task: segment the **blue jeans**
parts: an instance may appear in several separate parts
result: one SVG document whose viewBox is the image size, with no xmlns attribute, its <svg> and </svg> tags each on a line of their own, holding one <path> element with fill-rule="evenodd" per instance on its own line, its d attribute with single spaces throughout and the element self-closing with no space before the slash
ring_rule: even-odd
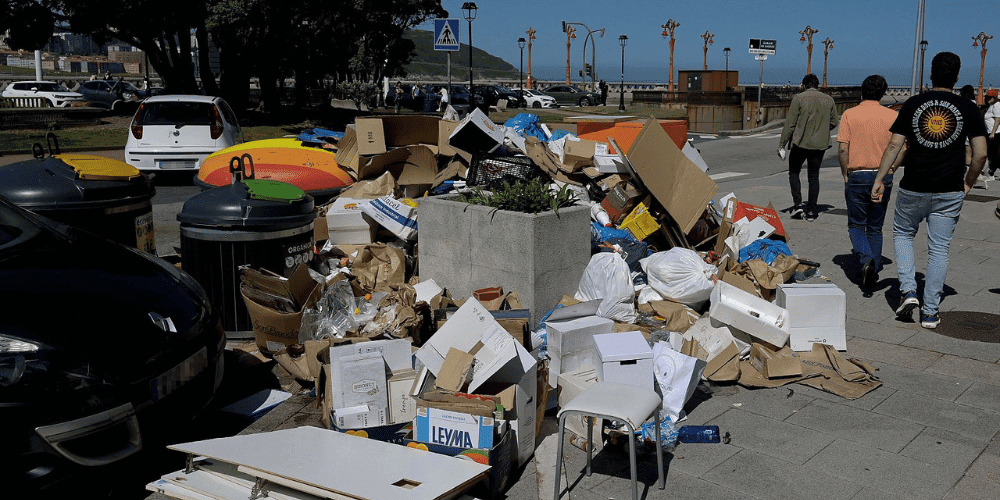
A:
<svg viewBox="0 0 1000 500">
<path fill-rule="evenodd" d="M 878 171 L 873 170 L 851 171 L 844 189 L 848 215 L 848 229 L 854 252 L 859 256 L 861 267 L 873 260 L 877 271 L 882 270 L 881 255 L 883 242 L 882 229 L 892 188 L 892 174 L 886 175 L 883 181 L 885 188 L 882 201 L 878 203 L 872 202 L 871 197 L 872 186 Z"/>
<path fill-rule="evenodd" d="M 964 192 L 933 193 L 919 193 L 898 188 L 893 229 L 895 251 L 901 292 L 916 291 L 913 240 L 921 221 L 926 220 L 928 237 L 928 259 L 922 309 L 924 315 L 937 315 L 948 265 L 948 254 L 955 227 L 958 221 L 965 196 Z"/>
</svg>

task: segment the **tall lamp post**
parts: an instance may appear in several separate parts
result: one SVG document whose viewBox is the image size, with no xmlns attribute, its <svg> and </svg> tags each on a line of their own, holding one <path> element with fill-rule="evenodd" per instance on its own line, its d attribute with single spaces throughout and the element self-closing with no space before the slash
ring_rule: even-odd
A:
<svg viewBox="0 0 1000 500">
<path fill-rule="evenodd" d="M 977 97 L 977 103 L 981 105 L 983 102 L 983 85 L 985 65 L 985 60 L 987 52 L 987 41 L 993 38 L 993 36 L 985 34 L 985 32 L 980 32 L 977 36 L 973 37 L 974 42 L 973 47 L 979 46 L 980 42 L 982 47 L 981 52 L 981 67 Z"/>
<path fill-rule="evenodd" d="M 726 46 L 723 50 L 726 61 L 726 90 L 729 90 L 730 86 L 729 85 L 729 65 L 728 65 L 731 48 Z"/>
<path fill-rule="evenodd" d="M 921 40 L 920 45 L 920 76 L 919 80 L 920 86 L 918 91 L 922 91 L 924 84 L 923 80 L 924 70 L 924 57 L 928 43 L 928 40 Z"/>
<path fill-rule="evenodd" d="M 811 57 L 813 48 L 813 44 L 812 39 L 813 35 L 819 32 L 819 30 L 812 28 L 810 24 L 805 29 L 799 32 L 801 36 L 800 38 L 800 42 L 804 42 L 808 41 L 807 50 L 807 74 L 811 74 Z"/>
<path fill-rule="evenodd" d="M 666 24 L 662 25 L 663 31 L 661 34 L 664 38 L 669 36 L 669 67 L 668 90 L 671 94 L 674 90 L 674 56 L 673 58 L 675 41 L 674 30 L 681 25 L 672 19 L 669 19 Z"/>
<path fill-rule="evenodd" d="M 475 2 L 466 2 L 462 4 L 462 9 L 464 16 L 468 23 L 469 31 L 469 76 L 470 80 L 469 113 L 475 108 L 475 98 L 473 76 L 473 51 L 472 28 L 472 22 L 476 17 L 478 8 Z"/>
<path fill-rule="evenodd" d="M 711 34 L 707 29 L 706 32 L 699 36 L 704 39 L 703 54 L 703 70 L 708 71 L 707 62 L 707 57 L 708 45 L 714 43 L 714 34 Z"/>
<path fill-rule="evenodd" d="M 533 28 L 529 28 L 526 32 L 528 36 L 527 44 L 528 48 L 528 62 L 527 77 L 526 88 L 531 89 L 533 88 L 532 68 L 532 41 L 536 38 L 534 33 L 538 32 Z"/>
<path fill-rule="evenodd" d="M 571 40 L 576 37 L 575 33 L 576 29 L 572 25 L 568 25 L 564 20 L 562 23 L 563 31 L 567 36 L 566 40 L 567 54 L 567 60 L 565 82 L 568 86 L 571 82 L 571 71 L 570 58 Z"/>
<path fill-rule="evenodd" d="M 596 69 L 596 58 L 595 37 L 592 35 L 599 32 L 600 37 L 604 36 L 605 32 L 604 28 L 591 30 L 587 24 L 575 22 L 572 23 L 563 21 L 563 26 L 572 25 L 578 25 L 589 31 L 584 41 L 582 55 L 583 67 L 586 67 L 586 55 L 587 41 L 590 40 L 592 55 L 591 69 L 592 71 L 590 75 L 592 79 L 592 83 L 596 83 L 597 78 Z M 584 86 L 586 74 L 584 74 L 581 81 Z"/>
<path fill-rule="evenodd" d="M 834 48 L 834 41 L 828 37 L 821 42 L 825 45 L 824 52 L 824 61 L 823 80 L 822 84 L 824 88 L 828 87 L 827 78 L 827 64 L 828 54 L 830 49 Z"/>
<path fill-rule="evenodd" d="M 619 111 L 625 112 L 626 108 L 625 109 L 624 93 L 624 60 L 625 49 L 628 37 L 623 34 L 619 36 L 619 40 L 622 51 L 621 81 L 620 94 Z"/>
<path fill-rule="evenodd" d="M 524 48 L 526 44 L 526 39 L 522 37 L 517 39 L 517 43 L 520 50 L 520 59 L 519 82 L 519 95 L 522 100 L 524 100 L 523 68 L 524 54 Z"/>
</svg>

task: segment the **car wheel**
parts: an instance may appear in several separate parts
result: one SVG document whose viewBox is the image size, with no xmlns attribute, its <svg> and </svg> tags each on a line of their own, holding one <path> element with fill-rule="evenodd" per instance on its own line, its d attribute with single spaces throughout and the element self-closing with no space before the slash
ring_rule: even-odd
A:
<svg viewBox="0 0 1000 500">
<path fill-rule="evenodd" d="M 580 99 L 579 104 L 580 106 L 585 107 L 590 105 L 591 103 L 589 98 L 585 97 Z"/>
<path fill-rule="evenodd" d="M 535 101 L 532 105 L 533 108 L 538 109 L 542 108 L 542 106 L 541 102 L 537 101 Z"/>
</svg>

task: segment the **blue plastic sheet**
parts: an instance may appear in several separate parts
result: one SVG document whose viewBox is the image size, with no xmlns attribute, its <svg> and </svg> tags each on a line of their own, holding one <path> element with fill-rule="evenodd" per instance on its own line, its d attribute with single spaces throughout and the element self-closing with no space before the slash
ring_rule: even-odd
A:
<svg viewBox="0 0 1000 500">
<path fill-rule="evenodd" d="M 765 239 L 759 239 L 740 250 L 739 259 L 740 264 L 748 260 L 759 259 L 764 260 L 766 264 L 771 265 L 778 255 L 793 255 L 786 243 L 777 240 Z"/>
<path fill-rule="evenodd" d="M 319 128 L 311 128 L 302 131 L 296 138 L 298 140 L 303 142 L 316 143 L 336 142 L 345 136 L 344 132 L 340 132 Z"/>
<path fill-rule="evenodd" d="M 522 136 L 527 137 L 532 136 L 537 138 L 543 142 L 547 142 L 549 139 L 541 125 L 540 118 L 536 115 L 528 113 L 519 113 L 505 122 L 504 126 L 513 129 Z"/>
<path fill-rule="evenodd" d="M 555 141 L 567 135 L 572 135 L 571 133 L 566 130 L 560 129 L 559 129 L 555 131 L 549 139 L 551 141 Z"/>
</svg>

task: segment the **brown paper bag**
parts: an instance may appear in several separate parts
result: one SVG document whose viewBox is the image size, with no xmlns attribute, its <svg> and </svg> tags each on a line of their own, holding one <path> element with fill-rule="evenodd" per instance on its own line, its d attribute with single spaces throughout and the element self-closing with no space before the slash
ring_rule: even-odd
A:
<svg viewBox="0 0 1000 500">
<path fill-rule="evenodd" d="M 402 197 L 402 191 L 393 176 L 387 171 L 377 178 L 373 180 L 364 180 L 358 181 L 340 193 L 339 197 L 358 199 L 375 199 L 383 196 L 390 195 L 396 198 Z"/>
<path fill-rule="evenodd" d="M 423 315 L 416 310 L 416 292 L 411 285 L 401 283 L 397 283 L 389 286 L 389 292 L 378 305 L 378 311 L 374 319 L 364 327 L 360 333 L 363 337 L 372 338 L 383 336 L 390 338 L 402 338 L 410 336 L 414 338 L 420 338 L 420 330 L 423 324 Z"/>
<path fill-rule="evenodd" d="M 382 244 L 374 244 L 363 247 L 350 270 L 358 277 L 359 286 L 367 293 L 382 292 L 389 292 L 391 284 L 401 284 L 405 282 L 405 254 L 403 249 L 392 247 Z"/>
<path fill-rule="evenodd" d="M 868 363 L 852 361 L 831 346 L 817 343 L 813 345 L 813 350 L 809 352 L 798 353 L 802 360 L 803 373 L 815 376 L 802 381 L 802 384 L 835 394 L 850 400 L 857 399 L 882 385 L 873 375 L 875 368 Z"/>
<path fill-rule="evenodd" d="M 670 331 L 681 333 L 685 332 L 699 317 L 695 311 L 686 305 L 667 300 L 661 301 L 650 301 L 648 304 L 658 316 L 665 318 L 665 324 L 662 329 Z"/>
</svg>

